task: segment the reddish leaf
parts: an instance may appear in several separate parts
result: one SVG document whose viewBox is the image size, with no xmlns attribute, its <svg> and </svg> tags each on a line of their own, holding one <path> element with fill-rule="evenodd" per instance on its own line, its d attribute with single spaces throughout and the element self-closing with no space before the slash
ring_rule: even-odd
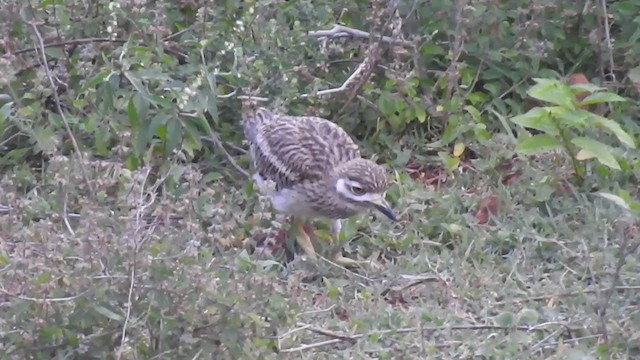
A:
<svg viewBox="0 0 640 360">
<path fill-rule="evenodd" d="M 402 306 L 407 304 L 407 302 L 404 297 L 402 292 L 400 291 L 390 290 L 384 297 L 385 301 L 391 305 L 395 305 L 394 306 L 398 305 Z"/>
<path fill-rule="evenodd" d="M 342 307 L 336 307 L 334 311 L 335 315 L 342 321 L 349 321 L 350 319 L 349 315 L 346 309 Z"/>
<path fill-rule="evenodd" d="M 481 203 L 477 212 L 475 216 L 476 219 L 479 224 L 483 224 L 487 223 L 491 215 L 496 215 L 499 209 L 499 203 L 496 194 L 491 194 L 490 196 L 484 199 Z"/>
</svg>

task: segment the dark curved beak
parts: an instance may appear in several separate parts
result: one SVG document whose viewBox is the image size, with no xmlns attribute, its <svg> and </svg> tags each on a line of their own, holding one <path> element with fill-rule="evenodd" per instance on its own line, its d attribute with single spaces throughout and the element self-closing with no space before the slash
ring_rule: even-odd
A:
<svg viewBox="0 0 640 360">
<path fill-rule="evenodd" d="M 370 204 L 377 210 L 393 221 L 397 221 L 397 217 L 395 213 L 393 211 L 390 206 L 383 197 L 380 197 L 380 198 L 376 200 L 370 201 Z"/>
</svg>

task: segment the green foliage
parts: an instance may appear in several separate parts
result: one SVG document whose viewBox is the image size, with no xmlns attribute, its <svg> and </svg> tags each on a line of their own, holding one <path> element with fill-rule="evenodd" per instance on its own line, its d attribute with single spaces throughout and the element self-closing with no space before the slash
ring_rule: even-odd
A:
<svg viewBox="0 0 640 360">
<path fill-rule="evenodd" d="M 534 129 L 543 133 L 534 135 L 522 134 L 515 149 L 522 154 L 533 154 L 562 148 L 567 152 L 573 163 L 575 172 L 580 178 L 586 174 L 584 168 L 579 161 L 594 158 L 607 167 L 617 170 L 621 169 L 612 147 L 600 141 L 589 136 L 583 136 L 595 129 L 602 129 L 616 137 L 619 142 L 632 149 L 636 148 L 635 140 L 615 121 L 588 111 L 585 107 L 591 105 L 613 102 L 623 102 L 625 99 L 600 87 L 593 85 L 569 85 L 557 80 L 535 78 L 536 84 L 527 93 L 532 97 L 555 106 L 535 107 L 523 114 L 512 117 L 511 121 L 525 128 Z M 579 101 L 575 95 L 588 90 L 591 94 Z"/>
</svg>

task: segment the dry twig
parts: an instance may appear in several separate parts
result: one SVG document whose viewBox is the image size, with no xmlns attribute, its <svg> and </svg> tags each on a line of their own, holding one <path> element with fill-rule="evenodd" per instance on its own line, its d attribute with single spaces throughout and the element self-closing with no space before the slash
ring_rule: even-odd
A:
<svg viewBox="0 0 640 360">
<path fill-rule="evenodd" d="M 316 38 L 323 40 L 329 38 L 352 37 L 352 38 L 369 39 L 372 35 L 368 32 L 364 31 L 337 24 L 334 24 L 333 28 L 329 30 L 325 30 L 309 31 L 308 36 Z M 409 41 L 394 38 L 387 36 L 382 36 L 381 39 L 382 42 L 396 45 L 413 46 L 413 43 Z"/>
<path fill-rule="evenodd" d="M 336 88 L 328 89 L 319 91 L 314 94 L 304 94 L 299 97 L 306 98 L 314 95 L 319 96 L 347 92 L 349 93 L 347 100 L 342 108 L 338 113 L 339 115 L 343 111 L 357 94 L 357 92 L 369 79 L 377 64 L 380 55 L 382 43 L 391 41 L 392 38 L 382 35 L 382 32 L 387 28 L 393 17 L 390 14 L 380 30 L 381 33 L 377 41 L 371 42 L 364 56 L 364 60 L 359 65 L 353 73 L 344 81 L 342 85 Z M 345 34 L 349 34 L 356 37 L 365 37 L 370 38 L 371 34 L 366 32 L 338 25 L 334 25 L 333 29 L 329 30 L 310 32 L 308 35 L 318 37 L 337 36 Z M 383 10 L 382 13 L 393 14 L 397 10 L 398 2 L 391 7 Z"/>
<path fill-rule="evenodd" d="M 88 289 L 84 291 L 79 294 L 73 296 L 61 298 L 38 298 L 28 297 L 20 295 L 14 294 L 0 287 L 0 293 L 1 293 L 10 297 L 16 298 L 21 300 L 39 303 L 45 303 L 43 304 L 58 302 L 64 302 L 73 301 L 78 299 L 89 293 L 93 289 Z"/>
</svg>

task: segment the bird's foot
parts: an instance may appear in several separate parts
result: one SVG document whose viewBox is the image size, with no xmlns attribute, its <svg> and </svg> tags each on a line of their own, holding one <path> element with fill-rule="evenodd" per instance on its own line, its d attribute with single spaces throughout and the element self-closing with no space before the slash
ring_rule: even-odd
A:
<svg viewBox="0 0 640 360">
<path fill-rule="evenodd" d="M 335 254 L 334 258 L 334 262 L 344 267 L 356 267 L 366 263 L 368 263 L 368 261 L 364 260 L 360 261 L 349 258 L 342 255 L 342 251 L 340 250 Z"/>
<path fill-rule="evenodd" d="M 316 260 L 317 258 L 315 250 L 310 238 L 307 234 L 304 224 L 301 222 L 297 222 L 296 227 L 296 233 L 295 237 L 298 244 L 303 250 L 312 260 Z"/>
</svg>

